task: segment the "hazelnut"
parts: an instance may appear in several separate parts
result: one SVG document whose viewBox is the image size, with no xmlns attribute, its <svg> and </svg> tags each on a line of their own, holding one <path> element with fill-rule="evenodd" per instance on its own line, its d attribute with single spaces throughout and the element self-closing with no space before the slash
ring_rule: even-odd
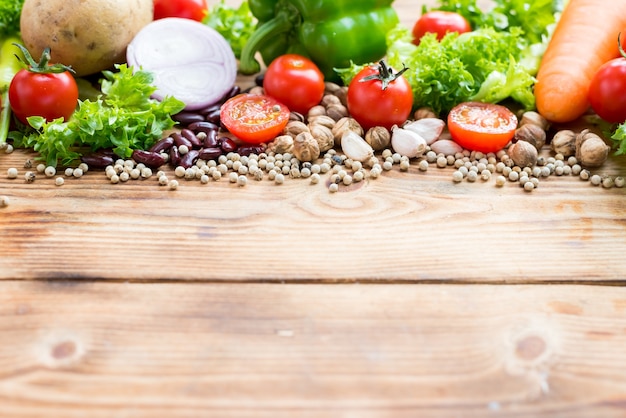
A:
<svg viewBox="0 0 626 418">
<path fill-rule="evenodd" d="M 334 137 L 332 131 L 327 127 L 323 125 L 314 123 L 314 124 L 309 125 L 309 127 L 311 134 L 315 139 L 318 143 L 319 148 L 320 152 L 324 152 L 334 147 Z"/>
<path fill-rule="evenodd" d="M 576 157 L 581 164 L 586 167 L 600 167 L 607 159 L 610 148 L 601 137 L 585 129 L 576 136 Z"/>
<path fill-rule="evenodd" d="M 388 148 L 391 142 L 391 135 L 389 131 L 384 127 L 378 126 L 369 129 L 365 136 L 365 141 L 376 151 L 380 151 Z"/>
<path fill-rule="evenodd" d="M 294 144 L 294 138 L 289 135 L 285 134 L 275 138 L 273 141 L 268 144 L 267 151 L 277 153 L 277 154 L 292 153 Z"/>
<path fill-rule="evenodd" d="M 315 117 L 320 116 L 326 115 L 326 109 L 324 106 L 320 105 L 315 105 L 317 106 L 314 106 L 310 109 L 309 110 L 307 114 L 307 119 L 309 120 Z"/>
<path fill-rule="evenodd" d="M 541 150 L 545 144 L 546 140 L 546 132 L 542 128 L 537 125 L 533 124 L 525 124 L 516 129 L 514 137 L 514 141 L 525 141 L 531 143 L 537 150 Z"/>
<path fill-rule="evenodd" d="M 348 110 L 343 104 L 339 103 L 337 104 L 333 104 L 329 105 L 326 109 L 326 114 L 336 121 L 337 121 L 342 118 L 348 116 Z"/>
<path fill-rule="evenodd" d="M 414 120 L 418 120 L 426 118 L 436 118 L 437 116 L 433 110 L 427 107 L 421 107 L 414 112 Z"/>
<path fill-rule="evenodd" d="M 335 145 L 340 145 L 341 139 L 345 132 L 352 131 L 356 133 L 357 135 L 362 136 L 364 135 L 364 131 L 360 124 L 354 119 L 350 117 L 345 117 L 338 120 L 332 129 L 332 132 L 334 136 L 335 141 Z"/>
<path fill-rule="evenodd" d="M 320 156 L 320 149 L 317 141 L 313 137 L 310 132 L 301 132 L 295 137 L 293 145 L 293 154 L 299 161 L 304 162 L 308 162 L 312 161 L 316 159 Z"/>
<path fill-rule="evenodd" d="M 295 120 L 291 120 L 293 121 L 288 122 L 284 130 L 284 133 L 293 137 L 294 138 L 299 134 L 302 132 L 309 132 L 309 127 L 303 122 Z"/>
<path fill-rule="evenodd" d="M 552 139 L 551 144 L 551 148 L 554 153 L 561 154 L 565 157 L 569 157 L 575 155 L 576 151 L 576 135 L 573 131 L 569 130 L 561 130 L 556 133 Z"/>
<path fill-rule="evenodd" d="M 319 124 L 327 127 L 331 129 L 335 126 L 336 122 L 335 120 L 330 117 L 326 115 L 318 115 L 320 116 L 311 117 L 309 120 L 309 124 Z"/>
<path fill-rule="evenodd" d="M 539 127 L 541 130 L 546 131 L 549 129 L 549 122 L 543 116 L 538 113 L 534 111 L 527 111 L 522 114 L 519 125 L 520 127 L 526 125 L 533 125 Z"/>
<path fill-rule="evenodd" d="M 538 151 L 536 147 L 530 143 L 525 141 L 518 141 L 509 146 L 507 153 L 513 162 L 518 166 L 522 168 L 527 167 L 533 167 L 537 163 L 538 155 Z"/>
</svg>

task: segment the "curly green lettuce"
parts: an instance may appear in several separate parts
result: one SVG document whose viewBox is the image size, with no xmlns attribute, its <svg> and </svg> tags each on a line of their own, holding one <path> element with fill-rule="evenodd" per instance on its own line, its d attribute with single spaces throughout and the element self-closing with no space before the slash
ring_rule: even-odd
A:
<svg viewBox="0 0 626 418">
<path fill-rule="evenodd" d="M 226 5 L 224 0 L 212 6 L 209 11 L 203 22 L 214 29 L 224 37 L 230 45 L 236 57 L 239 58 L 243 48 L 254 31 L 257 24 L 257 20 L 251 12 L 247 1 L 245 0 L 236 8 Z"/>
<path fill-rule="evenodd" d="M 33 129 L 25 134 L 14 138 L 18 147 L 32 148 L 40 154 L 40 158 L 48 165 L 55 166 L 60 162 L 65 166 L 81 157 L 81 148 L 87 147 L 93 151 L 112 148 L 117 155 L 123 158 L 130 158 L 134 149 L 147 149 L 163 136 L 164 132 L 176 125 L 171 116 L 184 109 L 184 103 L 172 97 L 166 97 L 161 102 L 150 97 L 156 89 L 153 84 L 153 75 L 145 70 L 135 71 L 124 64 L 116 67 L 118 72 L 105 71 L 101 86 L 102 94 L 94 100 L 88 99 L 80 102 L 77 109 L 69 120 L 65 121 L 61 118 L 47 123 L 44 118 L 35 116 L 27 119 Z"/>
</svg>

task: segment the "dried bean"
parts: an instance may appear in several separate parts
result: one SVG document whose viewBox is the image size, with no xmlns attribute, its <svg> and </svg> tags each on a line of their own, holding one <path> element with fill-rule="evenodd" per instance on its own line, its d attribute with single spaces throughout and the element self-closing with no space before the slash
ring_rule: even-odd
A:
<svg viewBox="0 0 626 418">
<path fill-rule="evenodd" d="M 81 156 L 81 161 L 85 163 L 89 166 L 95 168 L 103 168 L 113 164 L 114 160 L 113 156 L 107 154 L 102 152 L 98 152 L 90 154 Z"/>
<path fill-rule="evenodd" d="M 163 152 L 167 152 L 172 147 L 174 143 L 174 139 L 170 136 L 169 136 L 160 140 L 153 145 L 149 150 L 149 151 L 158 153 Z"/>
<path fill-rule="evenodd" d="M 132 154 L 132 159 L 138 163 L 142 163 L 146 166 L 152 168 L 157 168 L 163 165 L 166 161 L 164 157 L 160 153 L 142 150 L 134 150 Z"/>
<path fill-rule="evenodd" d="M 172 119 L 184 126 L 186 126 L 194 122 L 203 121 L 205 116 L 199 113 L 186 111 L 182 111 L 172 116 Z"/>
<path fill-rule="evenodd" d="M 254 80 L 256 86 L 262 87 L 264 82 L 265 73 L 261 73 L 257 75 Z"/>
<path fill-rule="evenodd" d="M 174 141 L 174 143 L 177 147 L 186 146 L 190 149 L 194 148 L 193 147 L 193 144 L 187 138 L 183 137 L 180 133 L 176 132 L 171 135 Z"/>
<path fill-rule="evenodd" d="M 194 165 L 198 158 L 199 154 L 199 150 L 193 149 L 181 157 L 178 165 L 179 165 L 185 168 L 189 168 Z"/>
<path fill-rule="evenodd" d="M 240 156 L 248 156 L 251 154 L 257 154 L 257 155 L 263 152 L 263 147 L 251 145 L 243 145 L 245 146 L 238 147 L 237 152 Z"/>
<path fill-rule="evenodd" d="M 170 149 L 169 156 L 170 156 L 169 160 L 172 166 L 177 167 L 180 163 L 181 156 L 177 146 L 172 146 Z"/>
<path fill-rule="evenodd" d="M 193 148 L 198 148 L 202 147 L 202 142 L 196 135 L 192 130 L 185 128 L 183 129 L 182 129 L 180 133 L 182 137 L 186 138 L 191 144 Z"/>
<path fill-rule="evenodd" d="M 197 112 L 205 116 L 211 113 L 217 111 L 215 110 L 220 110 L 221 106 L 220 102 L 215 104 L 212 104 L 208 106 L 205 108 L 199 109 Z"/>
<path fill-rule="evenodd" d="M 216 124 L 206 121 L 202 120 L 204 121 L 196 122 L 195 122 L 189 125 L 188 128 L 189 129 L 196 133 L 200 132 L 204 132 L 208 134 L 211 131 L 218 131 L 220 127 Z"/>
<path fill-rule="evenodd" d="M 219 103 L 222 104 L 228 100 L 229 99 L 241 93 L 241 89 L 239 85 L 235 85 L 220 99 Z"/>
<path fill-rule="evenodd" d="M 221 109 L 217 109 L 210 112 L 205 115 L 205 120 L 209 122 L 214 123 L 219 125 L 220 123 L 220 115 Z"/>
<path fill-rule="evenodd" d="M 220 144 L 218 140 L 218 130 L 214 130 L 206 132 L 206 136 L 203 141 L 203 146 L 207 148 L 219 147 L 221 145 Z"/>
<path fill-rule="evenodd" d="M 220 157 L 223 153 L 222 149 L 218 147 L 208 147 L 201 149 L 199 152 L 198 158 L 206 161 L 211 160 L 215 160 Z"/>
<path fill-rule="evenodd" d="M 237 150 L 238 146 L 232 139 L 224 137 L 225 138 L 221 138 L 221 142 L 220 145 L 224 153 L 233 152 Z"/>
</svg>

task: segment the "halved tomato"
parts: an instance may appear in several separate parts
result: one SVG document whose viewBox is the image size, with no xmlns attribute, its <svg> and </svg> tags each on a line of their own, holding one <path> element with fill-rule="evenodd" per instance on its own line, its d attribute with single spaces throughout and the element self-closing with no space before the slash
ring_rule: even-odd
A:
<svg viewBox="0 0 626 418">
<path fill-rule="evenodd" d="M 453 140 L 466 149 L 473 151 L 480 151 L 485 153 L 496 152 L 504 148 L 513 137 L 518 123 L 517 116 L 507 108 L 496 104 L 477 102 L 466 102 L 453 107 L 448 116 L 448 128 Z"/>
<path fill-rule="evenodd" d="M 290 112 L 288 108 L 274 98 L 264 95 L 244 93 L 236 96 L 228 100 L 221 106 L 220 117 L 222 125 L 230 132 L 242 141 L 252 144 L 258 144 L 271 141 L 282 132 L 289 120 Z"/>
</svg>

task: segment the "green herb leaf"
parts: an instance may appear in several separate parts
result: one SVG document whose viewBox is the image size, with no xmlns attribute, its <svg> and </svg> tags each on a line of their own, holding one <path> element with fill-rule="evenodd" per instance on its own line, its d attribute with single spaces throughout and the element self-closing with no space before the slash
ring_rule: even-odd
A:
<svg viewBox="0 0 626 418">
<path fill-rule="evenodd" d="M 65 122 L 61 119 L 48 122 L 38 116 L 27 119 L 34 130 L 25 135 L 16 137 L 16 146 L 33 148 L 48 165 L 56 166 L 59 161 L 65 166 L 80 157 L 79 148 L 88 147 L 93 151 L 105 148 L 112 148 L 117 155 L 123 158 L 130 158 L 134 149 L 147 149 L 163 136 L 165 131 L 172 128 L 175 123 L 170 116 L 184 109 L 184 103 L 172 97 L 167 97 L 160 101 L 150 98 L 155 89 L 152 83 L 152 74 L 143 70 L 134 71 L 125 64 L 117 66 L 117 72 L 108 71 L 103 73 L 105 77 L 101 82 L 102 95 L 95 100 L 80 101 L 77 109 L 69 120 Z"/>
<path fill-rule="evenodd" d="M 617 128 L 611 137 L 614 143 L 616 150 L 615 155 L 619 155 L 626 154 L 626 123 L 618 124 Z"/>
<path fill-rule="evenodd" d="M 242 1 L 238 8 L 234 8 L 226 5 L 224 0 L 212 6 L 209 11 L 203 22 L 214 29 L 224 37 L 230 45 L 236 57 L 240 58 L 244 46 L 256 28 L 257 20 L 251 12 L 247 0 Z"/>
</svg>

